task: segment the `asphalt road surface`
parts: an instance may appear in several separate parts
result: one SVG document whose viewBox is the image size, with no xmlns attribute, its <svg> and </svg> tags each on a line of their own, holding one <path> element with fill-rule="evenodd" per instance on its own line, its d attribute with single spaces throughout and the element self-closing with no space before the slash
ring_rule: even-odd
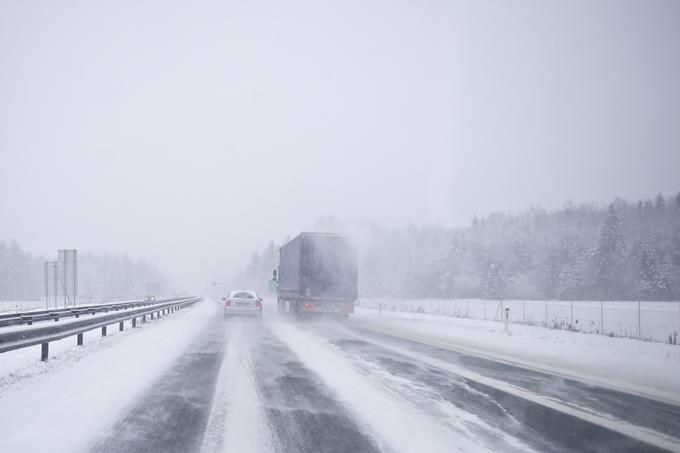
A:
<svg viewBox="0 0 680 453">
<path fill-rule="evenodd" d="M 360 323 L 320 321 L 297 323 L 266 312 L 264 321 L 214 319 L 188 347 L 178 361 L 156 382 L 92 448 L 98 452 L 188 452 L 247 451 L 346 452 L 416 451 L 415 445 L 422 445 L 421 452 L 452 451 L 629 452 L 680 451 L 680 407 L 482 358 L 372 329 Z"/>
</svg>

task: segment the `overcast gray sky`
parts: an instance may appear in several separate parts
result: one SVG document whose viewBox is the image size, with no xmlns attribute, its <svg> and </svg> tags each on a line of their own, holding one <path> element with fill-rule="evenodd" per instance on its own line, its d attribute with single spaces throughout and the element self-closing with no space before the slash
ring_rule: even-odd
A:
<svg viewBox="0 0 680 453">
<path fill-rule="evenodd" d="M 194 288 L 229 274 L 267 241 L 309 229 L 320 215 L 334 215 L 349 226 L 371 221 L 387 225 L 422 224 L 465 225 L 473 214 L 518 210 L 534 205 L 557 208 L 566 201 L 607 201 L 617 196 L 634 199 L 680 190 L 680 1 L 316 1 L 60 1 L 0 0 L 0 239 L 14 238 L 32 252 L 53 254 L 63 246 L 98 252 L 125 252 L 152 260 L 181 286 Z"/>
</svg>

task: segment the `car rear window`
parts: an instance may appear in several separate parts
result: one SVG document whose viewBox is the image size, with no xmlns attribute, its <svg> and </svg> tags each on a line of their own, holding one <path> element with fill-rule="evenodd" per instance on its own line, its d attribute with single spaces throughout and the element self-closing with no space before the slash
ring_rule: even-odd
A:
<svg viewBox="0 0 680 453">
<path fill-rule="evenodd" d="M 234 298 L 247 299 L 252 299 L 255 297 L 251 294 L 246 292 L 239 292 L 233 295 Z"/>
</svg>

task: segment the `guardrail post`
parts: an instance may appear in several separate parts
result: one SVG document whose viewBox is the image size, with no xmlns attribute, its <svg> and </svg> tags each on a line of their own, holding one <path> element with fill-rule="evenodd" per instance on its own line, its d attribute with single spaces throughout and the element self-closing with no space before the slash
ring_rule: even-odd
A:
<svg viewBox="0 0 680 453">
<path fill-rule="evenodd" d="M 124 329 L 124 321 L 120 321 L 119 324 L 119 331 L 123 331 Z"/>
<path fill-rule="evenodd" d="M 102 326 L 101 331 L 102 338 L 103 336 L 104 338 L 107 334 L 107 326 Z"/>
<path fill-rule="evenodd" d="M 49 344 L 50 343 L 42 343 L 41 348 L 41 361 L 46 361 L 48 360 Z"/>
<path fill-rule="evenodd" d="M 136 326 L 136 318 L 132 318 L 132 327 L 135 328 Z"/>
<path fill-rule="evenodd" d="M 59 321 L 59 317 L 57 316 L 56 315 L 54 321 L 57 322 Z"/>
<path fill-rule="evenodd" d="M 77 336 L 77 345 L 79 346 L 83 346 L 83 333 L 78 333 Z"/>
<path fill-rule="evenodd" d="M 142 318 L 142 323 L 146 323 L 147 322 L 146 319 L 146 315 L 143 315 Z"/>
</svg>

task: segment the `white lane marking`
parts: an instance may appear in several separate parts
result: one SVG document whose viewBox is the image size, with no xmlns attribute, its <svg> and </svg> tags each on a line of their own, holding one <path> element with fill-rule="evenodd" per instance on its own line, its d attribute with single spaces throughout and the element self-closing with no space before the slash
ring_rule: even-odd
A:
<svg viewBox="0 0 680 453">
<path fill-rule="evenodd" d="M 664 449 L 680 453 L 680 440 L 662 433 L 597 413 L 576 408 L 507 383 L 497 379 L 487 377 L 460 366 L 412 352 L 406 349 L 373 339 L 369 339 L 372 343 L 396 353 L 446 371 L 526 400 L 614 431 L 644 443 Z M 435 342 L 424 340 L 417 340 L 401 333 L 389 333 L 378 328 L 371 327 L 372 330 L 401 338 L 427 343 L 438 346 Z"/>
</svg>

